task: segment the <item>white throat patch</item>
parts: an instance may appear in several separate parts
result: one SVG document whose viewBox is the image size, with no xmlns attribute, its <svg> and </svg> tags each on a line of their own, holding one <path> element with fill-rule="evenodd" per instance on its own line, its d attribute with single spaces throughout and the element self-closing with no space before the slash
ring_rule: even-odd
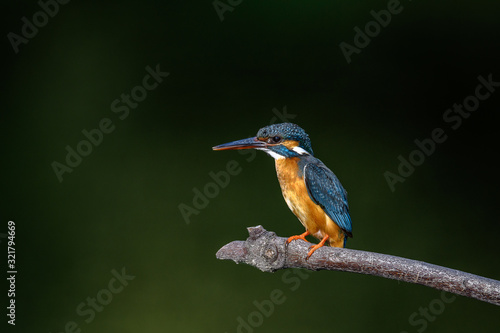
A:
<svg viewBox="0 0 500 333">
<path fill-rule="evenodd" d="M 258 148 L 256 149 L 261 150 L 265 152 L 276 160 L 282 159 L 286 158 L 285 157 L 281 155 L 274 152 L 273 151 L 266 148 Z"/>
</svg>

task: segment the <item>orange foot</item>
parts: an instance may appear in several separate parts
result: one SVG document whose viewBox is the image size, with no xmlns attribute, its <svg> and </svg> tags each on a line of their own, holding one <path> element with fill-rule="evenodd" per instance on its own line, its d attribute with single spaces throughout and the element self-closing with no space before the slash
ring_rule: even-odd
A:
<svg viewBox="0 0 500 333">
<path fill-rule="evenodd" d="M 310 250 L 307 255 L 306 260 L 319 248 L 323 246 L 324 246 L 325 242 L 328 240 L 329 236 L 327 235 L 325 235 L 322 240 L 318 244 L 314 245 L 309 248 Z"/>
<path fill-rule="evenodd" d="M 287 244 L 294 240 L 301 239 L 307 242 L 310 242 L 305 239 L 306 236 L 310 235 L 310 233 L 307 229 L 306 232 L 305 232 L 300 235 L 292 236 L 287 239 L 286 244 Z"/>
</svg>

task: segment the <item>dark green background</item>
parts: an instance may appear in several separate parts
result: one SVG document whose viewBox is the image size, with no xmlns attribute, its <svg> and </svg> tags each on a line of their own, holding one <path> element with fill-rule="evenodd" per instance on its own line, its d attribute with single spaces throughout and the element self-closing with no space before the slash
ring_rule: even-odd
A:
<svg viewBox="0 0 500 333">
<path fill-rule="evenodd" d="M 499 58 L 500 7 L 497 2 L 402 1 L 403 10 L 348 65 L 339 47 L 340 42 L 353 43 L 355 25 L 363 28 L 372 18 L 369 11 L 386 9 L 386 1 L 242 1 L 221 23 L 211 1 L 84 2 L 75 0 L 59 8 L 59 13 L 15 54 L 6 36 L 10 32 L 20 33 L 23 15 L 29 18 L 41 9 L 35 1 L 2 5 L 3 54 L 1 88 L 1 232 L 5 233 L 9 219 L 17 224 L 17 332 L 61 332 L 68 321 L 76 321 L 83 332 L 236 332 L 238 316 L 246 319 L 274 289 L 282 290 L 286 299 L 254 332 L 302 331 L 349 332 L 416 332 L 422 325 L 412 326 L 408 317 L 441 297 L 437 290 L 369 276 L 326 271 L 310 273 L 295 292 L 283 279 L 284 272 L 263 273 L 249 266 L 215 260 L 215 252 L 229 241 L 246 238 L 246 227 L 260 224 L 284 237 L 304 231 L 282 199 L 271 158 L 259 152 L 252 163 L 236 152 L 212 152 L 213 145 L 253 135 L 273 118 L 273 108 L 286 109 L 310 135 L 316 155 L 336 173 L 348 191 L 355 236 L 347 247 L 408 257 L 499 279 L 498 158 L 498 90 L 454 132 L 442 119 L 444 111 L 474 92 L 479 74 L 500 81 Z M 459 296 L 425 328 L 427 332 L 498 332 L 498 307 Z M 407 157 L 416 147 L 413 140 L 428 138 L 435 127 L 445 129 L 448 139 L 392 193 L 383 176 L 384 171 L 397 172 L 399 154 Z M 64 163 L 66 144 L 74 147 L 84 138 L 80 131 L 94 129 L 102 118 L 110 118 L 116 127 L 60 184 L 50 166 L 54 160 Z M 179 213 L 178 204 L 192 205 L 194 188 L 201 189 L 212 180 L 208 173 L 223 171 L 229 160 L 237 160 L 242 170 L 188 225 Z M 171 74 L 123 121 L 109 108 L 112 101 L 141 83 L 147 66 L 157 66 Z M 78 305 L 108 286 L 113 268 L 136 276 L 89 325 L 74 311 Z"/>
</svg>

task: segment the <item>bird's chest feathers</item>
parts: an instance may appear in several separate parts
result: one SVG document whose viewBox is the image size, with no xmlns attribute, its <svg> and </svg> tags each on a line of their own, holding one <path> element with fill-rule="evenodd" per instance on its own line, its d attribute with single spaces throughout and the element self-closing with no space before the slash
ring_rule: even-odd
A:
<svg viewBox="0 0 500 333">
<path fill-rule="evenodd" d="M 276 160 L 276 169 L 278 178 L 284 198 L 288 206 L 306 228 L 308 227 L 309 221 L 317 213 L 323 214 L 321 210 L 318 211 L 319 206 L 317 205 L 311 200 L 306 187 L 302 170 L 300 170 L 301 166 L 297 158 L 287 158 L 285 159 Z"/>
</svg>

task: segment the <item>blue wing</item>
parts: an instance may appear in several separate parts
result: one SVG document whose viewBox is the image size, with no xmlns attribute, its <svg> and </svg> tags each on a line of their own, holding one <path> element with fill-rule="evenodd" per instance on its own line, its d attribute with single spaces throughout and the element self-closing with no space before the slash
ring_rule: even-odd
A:
<svg viewBox="0 0 500 333">
<path fill-rule="evenodd" d="M 347 199 L 347 193 L 334 173 L 321 163 L 320 165 L 309 163 L 304 166 L 304 176 L 306 187 L 311 198 L 314 202 L 322 207 L 327 215 L 342 229 L 352 238 L 352 226 Z"/>
</svg>

